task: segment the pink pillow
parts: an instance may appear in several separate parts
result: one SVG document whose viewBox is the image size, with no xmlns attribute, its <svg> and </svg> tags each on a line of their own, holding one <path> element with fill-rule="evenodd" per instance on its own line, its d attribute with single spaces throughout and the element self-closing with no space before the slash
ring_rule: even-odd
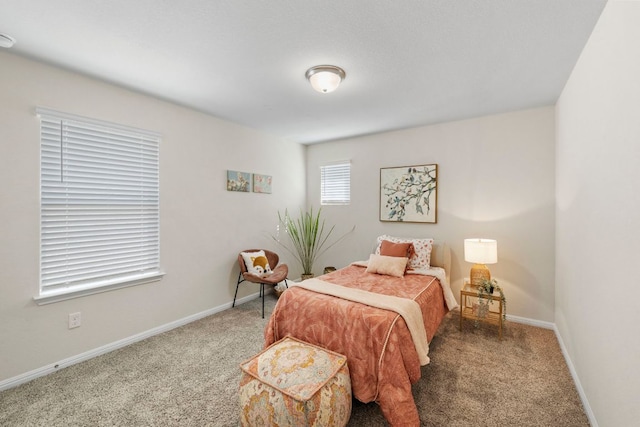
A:
<svg viewBox="0 0 640 427">
<path fill-rule="evenodd" d="M 388 256 L 401 257 L 411 258 L 413 251 L 413 243 L 394 243 L 387 240 L 382 240 L 380 247 L 380 255 Z"/>
<path fill-rule="evenodd" d="M 394 243 L 412 243 L 413 247 L 413 253 L 408 264 L 408 269 L 424 269 L 430 267 L 430 258 L 433 242 L 433 238 L 402 238 L 386 235 L 382 235 L 377 238 L 377 247 L 375 253 L 380 255 L 380 248 L 382 241 L 387 240 Z"/>
<path fill-rule="evenodd" d="M 373 273 L 393 276 L 396 277 L 404 277 L 405 269 L 407 264 L 408 258 L 404 257 L 395 257 L 371 254 L 368 263 L 366 271 L 368 273 Z"/>
</svg>

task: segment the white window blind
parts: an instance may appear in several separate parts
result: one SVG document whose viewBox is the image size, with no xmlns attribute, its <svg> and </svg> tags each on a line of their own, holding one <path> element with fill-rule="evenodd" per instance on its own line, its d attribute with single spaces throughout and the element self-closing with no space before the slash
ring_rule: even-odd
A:
<svg viewBox="0 0 640 427">
<path fill-rule="evenodd" d="M 153 133 L 38 108 L 37 112 L 41 121 L 41 296 L 111 286 L 134 281 L 142 282 L 149 278 L 160 275 L 159 250 L 159 135 Z"/>
<path fill-rule="evenodd" d="M 350 162 L 341 162 L 321 166 L 321 205 L 350 204 Z"/>
</svg>

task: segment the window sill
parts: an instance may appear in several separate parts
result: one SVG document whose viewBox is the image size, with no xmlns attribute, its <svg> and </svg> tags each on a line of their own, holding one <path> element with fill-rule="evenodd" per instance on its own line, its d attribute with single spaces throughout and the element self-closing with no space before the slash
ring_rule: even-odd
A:
<svg viewBox="0 0 640 427">
<path fill-rule="evenodd" d="M 72 288 L 60 289 L 42 292 L 40 295 L 33 298 L 37 305 L 43 305 L 105 292 L 138 285 L 159 281 L 163 278 L 165 272 L 157 272 L 155 273 L 142 276 L 122 281 L 104 284 L 94 284 L 83 286 L 75 286 Z"/>
</svg>

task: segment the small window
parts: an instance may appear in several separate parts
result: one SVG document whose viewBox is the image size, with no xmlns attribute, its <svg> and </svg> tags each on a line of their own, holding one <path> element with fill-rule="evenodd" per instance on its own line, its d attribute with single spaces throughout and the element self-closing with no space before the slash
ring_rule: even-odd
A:
<svg viewBox="0 0 640 427">
<path fill-rule="evenodd" d="M 321 166 L 321 205 L 346 205 L 350 203 L 350 161 L 325 165 Z"/>
<path fill-rule="evenodd" d="M 159 262 L 159 135 L 149 132 L 39 108 L 37 112 L 41 122 L 41 214 L 40 295 L 34 299 L 40 304 L 159 279 L 162 275 Z"/>
</svg>

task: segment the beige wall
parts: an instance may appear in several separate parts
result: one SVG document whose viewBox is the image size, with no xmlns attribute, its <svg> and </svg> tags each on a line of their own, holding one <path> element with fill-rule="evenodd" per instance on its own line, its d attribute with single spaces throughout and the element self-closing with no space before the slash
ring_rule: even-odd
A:
<svg viewBox="0 0 640 427">
<path fill-rule="evenodd" d="M 347 206 L 327 206 L 323 208 L 328 218 L 344 230 L 357 223 L 354 234 L 327 253 L 318 265 L 319 270 L 325 265 L 343 266 L 356 259 L 367 259 L 377 236 L 383 233 L 400 236 L 431 237 L 448 242 L 453 251 L 452 288 L 457 293 L 464 277 L 468 277 L 471 264 L 464 262 L 463 239 L 474 237 L 493 238 L 498 240 L 498 263 L 490 266 L 492 274 L 505 289 L 508 305 L 508 314 L 543 322 L 553 322 L 554 302 L 554 107 L 535 109 L 386 133 L 309 146 L 307 155 L 308 177 L 308 203 L 319 206 L 319 166 L 326 162 L 349 159 L 352 163 L 351 204 Z M 379 221 L 379 168 L 438 163 L 438 224 L 392 223 Z"/>
<path fill-rule="evenodd" d="M 556 304 L 555 321 L 592 411 L 591 416 L 595 426 L 637 426 L 640 413 L 638 402 L 640 395 L 640 346 L 637 330 L 640 319 L 637 303 L 640 299 L 637 243 L 640 239 L 638 186 L 640 176 L 640 2 L 611 0 L 607 5 L 557 104 L 557 189 Z"/>
<path fill-rule="evenodd" d="M 305 148 L 213 117 L 4 52 L 0 52 L 0 307 L 0 381 L 5 380 L 201 312 L 230 305 L 237 276 L 236 256 L 239 250 L 257 246 L 273 247 L 267 233 L 275 229 L 278 209 L 299 207 L 305 200 Z M 62 111 L 151 130 L 162 133 L 160 169 L 161 201 L 161 264 L 167 275 L 162 281 L 38 307 L 32 300 L 39 288 L 39 123 L 34 111 L 37 105 Z M 269 174 L 274 178 L 273 194 L 235 193 L 225 191 L 226 169 Z M 82 312 L 82 327 L 71 330 L 67 328 L 68 313 Z M 257 287 L 248 286 L 241 289 L 241 298 L 257 291 Z"/>
</svg>

